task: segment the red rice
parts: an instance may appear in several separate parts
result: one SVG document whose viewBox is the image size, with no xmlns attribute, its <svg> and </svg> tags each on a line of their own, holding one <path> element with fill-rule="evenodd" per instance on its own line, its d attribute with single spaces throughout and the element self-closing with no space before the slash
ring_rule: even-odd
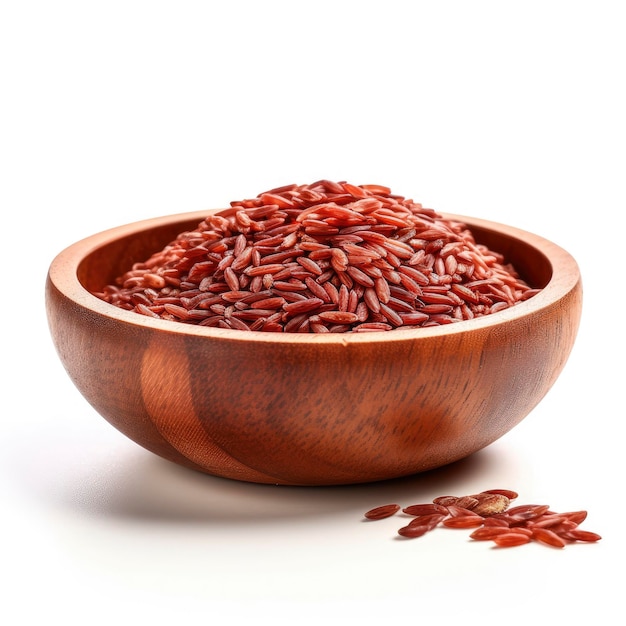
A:
<svg viewBox="0 0 626 626">
<path fill-rule="evenodd" d="M 476 242 L 467 226 L 447 219 L 413 201 L 391 193 L 388 187 L 322 180 L 308 185 L 288 185 L 259 194 L 256 198 L 231 202 L 231 207 L 207 217 L 192 231 L 180 233 L 176 239 L 146 260 L 135 264 L 123 275 L 95 295 L 116 306 L 143 315 L 185 323 L 235 329 L 274 332 L 366 332 L 434 326 L 468 320 L 497 312 L 527 299 L 539 291 L 527 285 L 501 255 Z"/>
<path fill-rule="evenodd" d="M 510 502 L 519 496 L 515 491 L 507 489 L 490 489 L 479 493 L 460 497 L 452 496 L 439 496 L 430 503 L 418 503 L 403 507 L 398 504 L 388 504 L 371 509 L 363 515 L 368 520 L 380 520 L 392 516 L 399 512 L 414 519 L 397 529 L 397 534 L 406 538 L 418 538 L 439 527 L 454 529 L 475 529 L 470 535 L 471 539 L 479 541 L 491 541 L 500 547 L 514 547 L 535 541 L 555 548 L 563 548 L 568 544 L 580 542 L 594 543 L 603 539 L 599 534 L 578 528 L 586 518 L 588 513 L 584 510 L 559 513 L 551 511 L 549 506 L 529 504 L 510 507 Z"/>
</svg>

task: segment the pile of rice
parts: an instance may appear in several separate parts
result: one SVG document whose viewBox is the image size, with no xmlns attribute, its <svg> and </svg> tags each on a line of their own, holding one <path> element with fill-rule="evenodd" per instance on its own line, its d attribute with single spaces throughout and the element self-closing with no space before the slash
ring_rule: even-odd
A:
<svg viewBox="0 0 626 626">
<path fill-rule="evenodd" d="M 181 233 L 172 242 L 146 260 L 135 265 L 96 295 L 112 305 L 144 315 L 189 324 L 247 331 L 308 333 L 386 331 L 454 323 L 501 311 L 533 296 L 538 290 L 527 285 L 501 255 L 476 242 L 467 225 L 449 220 L 414 201 L 392 193 L 388 187 L 322 180 L 308 185 L 288 185 L 259 194 L 256 198 L 231 202 L 231 207 L 209 215 L 193 230 Z"/>
</svg>

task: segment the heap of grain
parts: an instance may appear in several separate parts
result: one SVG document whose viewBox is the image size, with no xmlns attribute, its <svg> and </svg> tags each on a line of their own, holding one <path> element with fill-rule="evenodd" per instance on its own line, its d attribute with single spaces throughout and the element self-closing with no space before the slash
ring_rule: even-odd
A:
<svg viewBox="0 0 626 626">
<path fill-rule="evenodd" d="M 529 298 L 536 293 L 500 255 L 477 242 L 466 225 L 446 219 L 435 212 L 380 185 L 360 185 L 324 180 L 306 185 L 288 185 L 259 194 L 256 198 L 231 202 L 231 208 L 210 214 L 192 231 L 181 233 L 175 240 L 143 262 L 138 263 L 96 295 L 111 304 L 144 315 L 184 323 L 247 331 L 314 333 L 384 331 L 455 323 L 494 313 Z"/>
</svg>

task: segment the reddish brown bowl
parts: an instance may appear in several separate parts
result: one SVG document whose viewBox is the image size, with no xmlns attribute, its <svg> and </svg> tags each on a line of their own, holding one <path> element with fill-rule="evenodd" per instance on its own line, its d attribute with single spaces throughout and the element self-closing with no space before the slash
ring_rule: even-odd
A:
<svg viewBox="0 0 626 626">
<path fill-rule="evenodd" d="M 444 215 L 467 223 L 478 241 L 505 255 L 531 286 L 543 288 L 539 294 L 511 308 L 476 319 L 438 327 L 373 333 L 315 334 L 264 333 L 210 328 L 145 317 L 110 305 L 92 295 L 137 261 L 160 249 L 182 231 L 195 227 L 207 214 L 198 212 L 156 218 L 115 228 L 77 242 L 60 253 L 51 263 L 46 284 L 46 304 L 50 330 L 60 359 L 79 391 L 105 419 L 139 445 L 173 462 L 214 475 L 251 482 L 302 485 L 351 484 L 399 477 L 439 467 L 467 456 L 492 443 L 520 422 L 548 392 L 566 363 L 577 334 L 582 304 L 582 289 L 578 265 L 566 251 L 544 238 L 512 227 L 463 216 Z"/>
</svg>

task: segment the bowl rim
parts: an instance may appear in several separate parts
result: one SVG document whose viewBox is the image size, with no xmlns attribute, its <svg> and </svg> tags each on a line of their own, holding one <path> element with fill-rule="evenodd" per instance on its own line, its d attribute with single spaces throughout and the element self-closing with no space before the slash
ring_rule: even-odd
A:
<svg viewBox="0 0 626 626">
<path fill-rule="evenodd" d="M 69 300 L 99 316 L 130 325 L 174 334 L 237 341 L 270 343 L 342 345 L 365 343 L 384 343 L 432 338 L 495 328 L 509 322 L 533 315 L 553 305 L 569 293 L 581 280 L 579 265 L 571 254 L 555 243 L 541 236 L 513 226 L 490 220 L 446 212 L 438 213 L 444 218 L 462 222 L 471 229 L 475 227 L 485 230 L 497 231 L 507 236 L 521 240 L 542 254 L 551 265 L 552 275 L 547 284 L 534 296 L 509 308 L 477 318 L 433 327 L 352 333 L 279 333 L 216 328 L 153 318 L 119 308 L 102 300 L 87 290 L 78 279 L 78 267 L 87 256 L 118 238 L 132 236 L 151 228 L 195 221 L 199 223 L 212 213 L 225 210 L 222 208 L 179 213 L 144 219 L 113 227 L 85 237 L 66 247 L 56 255 L 49 266 L 47 280 Z"/>
</svg>

